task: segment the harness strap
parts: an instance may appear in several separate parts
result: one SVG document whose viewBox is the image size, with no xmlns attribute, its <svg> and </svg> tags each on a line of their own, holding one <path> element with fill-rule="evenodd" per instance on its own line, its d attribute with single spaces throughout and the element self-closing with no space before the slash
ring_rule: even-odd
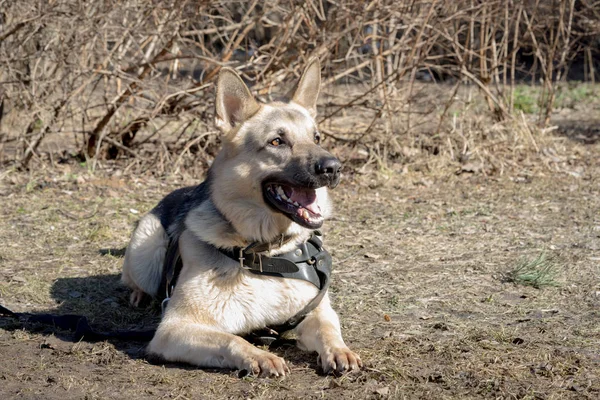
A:
<svg viewBox="0 0 600 400">
<path fill-rule="evenodd" d="M 183 266 L 179 250 L 179 237 L 170 237 L 163 265 L 163 270 L 161 282 L 159 288 L 157 297 L 164 302 L 164 300 L 170 298 L 171 295 Z M 164 303 L 163 305 L 163 313 L 164 311 Z"/>
<path fill-rule="evenodd" d="M 288 252 L 272 257 L 263 256 L 256 251 L 256 247 L 252 244 L 245 248 L 235 248 L 231 250 L 218 249 L 221 253 L 234 260 L 240 262 L 241 267 L 255 274 L 280 277 L 284 278 L 304 280 L 310 282 L 319 289 L 324 285 L 316 267 L 317 260 L 321 260 L 322 265 L 328 253 L 322 247 L 322 241 L 314 233 L 305 243 L 301 243 L 294 249 Z M 331 267 L 331 262 L 329 258 L 329 271 Z"/>
<path fill-rule="evenodd" d="M 316 261 L 314 267 L 318 274 L 321 280 L 321 285 L 319 292 L 316 297 L 311 300 L 302 310 L 283 324 L 271 328 L 277 332 L 282 333 L 293 329 L 301 323 L 311 311 L 312 311 L 319 305 L 326 293 L 330 284 L 330 280 L 332 260 L 331 256 L 327 251 L 323 250 L 315 259 Z"/>
</svg>

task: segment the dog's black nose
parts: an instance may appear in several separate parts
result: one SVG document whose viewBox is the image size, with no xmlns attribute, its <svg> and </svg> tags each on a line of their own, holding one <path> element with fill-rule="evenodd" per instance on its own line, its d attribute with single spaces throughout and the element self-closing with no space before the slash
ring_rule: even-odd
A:
<svg viewBox="0 0 600 400">
<path fill-rule="evenodd" d="M 339 183 L 339 171 L 341 167 L 341 163 L 337 158 L 333 157 L 325 157 L 317 161 L 315 168 L 316 174 L 327 178 L 329 182 L 329 186 L 334 187 Z"/>
<path fill-rule="evenodd" d="M 338 174 L 339 170 L 341 167 L 341 163 L 337 158 L 333 157 L 327 157 L 319 160 L 316 166 L 316 172 L 319 174 L 329 174 L 334 175 Z"/>
</svg>

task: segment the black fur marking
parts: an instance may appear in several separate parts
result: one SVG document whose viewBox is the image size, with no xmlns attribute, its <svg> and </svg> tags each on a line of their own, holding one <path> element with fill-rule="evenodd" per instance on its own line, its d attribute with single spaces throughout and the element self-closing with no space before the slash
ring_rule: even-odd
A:
<svg viewBox="0 0 600 400">
<path fill-rule="evenodd" d="M 209 172 L 207 179 L 199 185 L 178 189 L 172 192 L 162 199 L 159 204 L 150 212 L 160 220 L 161 224 L 169 236 L 169 238 L 177 237 L 183 232 L 185 219 L 190 211 L 209 199 L 210 195 L 210 186 L 212 181 L 210 171 Z"/>
</svg>

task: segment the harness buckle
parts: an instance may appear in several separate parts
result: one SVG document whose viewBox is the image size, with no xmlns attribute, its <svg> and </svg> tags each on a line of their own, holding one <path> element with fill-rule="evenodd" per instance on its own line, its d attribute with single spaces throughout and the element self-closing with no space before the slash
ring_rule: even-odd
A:
<svg viewBox="0 0 600 400">
<path fill-rule="evenodd" d="M 243 248 L 240 248 L 239 253 L 239 258 L 240 266 L 242 269 L 246 269 L 248 270 L 252 268 L 248 267 L 245 265 L 244 264 L 245 257 L 244 256 L 244 251 L 248 248 L 241 249 Z"/>
</svg>

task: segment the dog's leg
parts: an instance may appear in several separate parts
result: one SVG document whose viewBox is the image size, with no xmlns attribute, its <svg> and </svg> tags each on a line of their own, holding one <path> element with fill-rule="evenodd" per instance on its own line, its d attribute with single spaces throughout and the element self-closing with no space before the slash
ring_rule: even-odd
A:
<svg viewBox="0 0 600 400">
<path fill-rule="evenodd" d="M 220 331 L 216 327 L 198 323 L 190 323 L 188 318 L 179 318 L 171 316 L 170 321 L 160 325 L 153 339 L 148 346 L 148 352 L 159 356 L 167 361 L 184 362 L 203 367 L 231 368 L 245 370 L 252 374 L 260 376 L 284 376 L 290 371 L 283 359 L 268 352 L 260 349 L 238 336 Z"/>
<path fill-rule="evenodd" d="M 159 284 L 162 277 L 162 272 L 164 259 L 168 243 L 168 237 L 160 222 L 158 217 L 151 213 L 144 216 L 140 221 L 132 236 L 130 243 L 126 251 L 122 275 L 122 282 L 131 288 L 133 291 L 130 297 L 130 303 L 135 306 L 138 306 L 146 293 L 152 296 L 156 296 Z"/>
<path fill-rule="evenodd" d="M 296 329 L 298 340 L 298 345 L 302 350 L 315 351 L 319 354 L 319 363 L 325 373 L 337 372 L 340 373 L 352 370 L 356 370 L 362 367 L 362 362 L 359 356 L 353 352 L 347 347 L 342 338 L 339 320 L 337 315 L 331 306 L 328 295 L 325 296 L 318 307 L 310 313 Z"/>
</svg>

